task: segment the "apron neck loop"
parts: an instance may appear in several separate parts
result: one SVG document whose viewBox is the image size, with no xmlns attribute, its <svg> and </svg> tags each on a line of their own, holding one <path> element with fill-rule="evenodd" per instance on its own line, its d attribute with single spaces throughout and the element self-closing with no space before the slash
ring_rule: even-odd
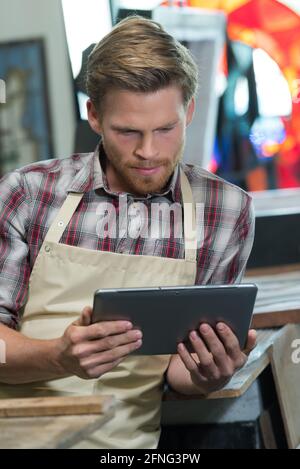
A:
<svg viewBox="0 0 300 469">
<path fill-rule="evenodd" d="M 44 244 L 48 242 L 59 243 L 63 233 L 68 225 L 82 198 L 84 194 L 82 193 L 69 193 L 66 199 L 50 227 L 44 240 Z"/>
<path fill-rule="evenodd" d="M 191 187 L 187 177 L 182 169 L 180 169 L 181 183 L 181 188 L 183 209 L 184 231 L 185 256 L 185 260 L 192 262 L 196 262 L 197 254 L 197 240 L 196 223 L 196 219 L 195 206 Z"/>
</svg>

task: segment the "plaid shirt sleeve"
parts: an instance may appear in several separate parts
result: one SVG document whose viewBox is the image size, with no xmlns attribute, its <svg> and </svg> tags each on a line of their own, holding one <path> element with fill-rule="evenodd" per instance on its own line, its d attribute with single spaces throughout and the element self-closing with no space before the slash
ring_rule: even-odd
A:
<svg viewBox="0 0 300 469">
<path fill-rule="evenodd" d="M 240 283 L 243 277 L 246 267 L 247 262 L 251 252 L 254 239 L 255 223 L 254 205 L 250 196 L 248 195 L 245 202 L 244 207 L 239 216 L 232 234 L 231 240 L 226 247 L 218 265 L 211 278 L 210 279 L 209 283 L 214 284 L 227 284 Z"/>
<path fill-rule="evenodd" d="M 16 328 L 18 321 L 18 312 L 25 303 L 30 272 L 30 268 L 28 256 L 29 249 L 26 240 L 26 226 L 29 220 L 30 208 L 30 200 L 28 200 L 28 193 L 24 186 L 25 182 L 22 175 L 16 171 L 5 176 L 0 182 L 0 322 L 5 324 L 12 328 Z"/>
</svg>

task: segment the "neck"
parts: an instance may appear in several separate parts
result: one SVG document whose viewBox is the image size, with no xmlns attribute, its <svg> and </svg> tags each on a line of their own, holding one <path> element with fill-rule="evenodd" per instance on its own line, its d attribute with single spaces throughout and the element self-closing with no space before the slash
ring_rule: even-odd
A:
<svg viewBox="0 0 300 469">
<path fill-rule="evenodd" d="M 125 186 L 124 182 L 119 179 L 117 174 L 114 170 L 110 162 L 106 159 L 105 169 L 105 173 L 108 186 L 109 189 L 113 192 L 130 192 L 130 188 Z"/>
</svg>

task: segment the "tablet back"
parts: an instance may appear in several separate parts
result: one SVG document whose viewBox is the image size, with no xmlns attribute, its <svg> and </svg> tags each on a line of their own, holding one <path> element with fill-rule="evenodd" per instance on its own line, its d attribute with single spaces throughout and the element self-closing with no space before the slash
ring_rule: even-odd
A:
<svg viewBox="0 0 300 469">
<path fill-rule="evenodd" d="M 135 328 L 141 329 L 143 333 L 143 345 L 134 353 L 143 355 L 172 354 L 177 353 L 177 343 L 183 341 L 189 345 L 188 336 L 189 332 L 198 328 L 201 323 L 207 323 L 214 327 L 221 321 L 229 325 L 238 338 L 241 348 L 245 346 L 257 292 L 257 286 L 252 284 L 239 284 L 235 285 L 221 285 L 172 287 L 116 289 L 99 289 L 95 294 L 92 322 L 115 320 L 128 320 L 132 322 Z"/>
</svg>

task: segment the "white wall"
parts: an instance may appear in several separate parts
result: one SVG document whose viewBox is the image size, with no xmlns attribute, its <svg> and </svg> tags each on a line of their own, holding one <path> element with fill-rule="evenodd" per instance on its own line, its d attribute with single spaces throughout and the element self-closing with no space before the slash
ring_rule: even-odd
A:
<svg viewBox="0 0 300 469">
<path fill-rule="evenodd" d="M 65 157 L 71 154 L 74 140 L 75 124 L 74 104 L 72 95 L 71 74 L 67 52 L 66 40 L 62 9 L 61 0 L 0 0 L 0 43 L 8 41 L 39 38 L 44 38 L 45 44 L 45 54 L 47 73 L 50 113 L 54 152 L 54 157 Z"/>
<path fill-rule="evenodd" d="M 82 66 L 82 54 L 92 43 L 97 43 L 107 34 L 111 31 L 112 25 L 110 6 L 109 0 L 62 0 L 62 5 L 64 14 L 66 34 L 69 48 L 69 52 L 73 71 L 73 76 L 77 78 Z"/>
</svg>

